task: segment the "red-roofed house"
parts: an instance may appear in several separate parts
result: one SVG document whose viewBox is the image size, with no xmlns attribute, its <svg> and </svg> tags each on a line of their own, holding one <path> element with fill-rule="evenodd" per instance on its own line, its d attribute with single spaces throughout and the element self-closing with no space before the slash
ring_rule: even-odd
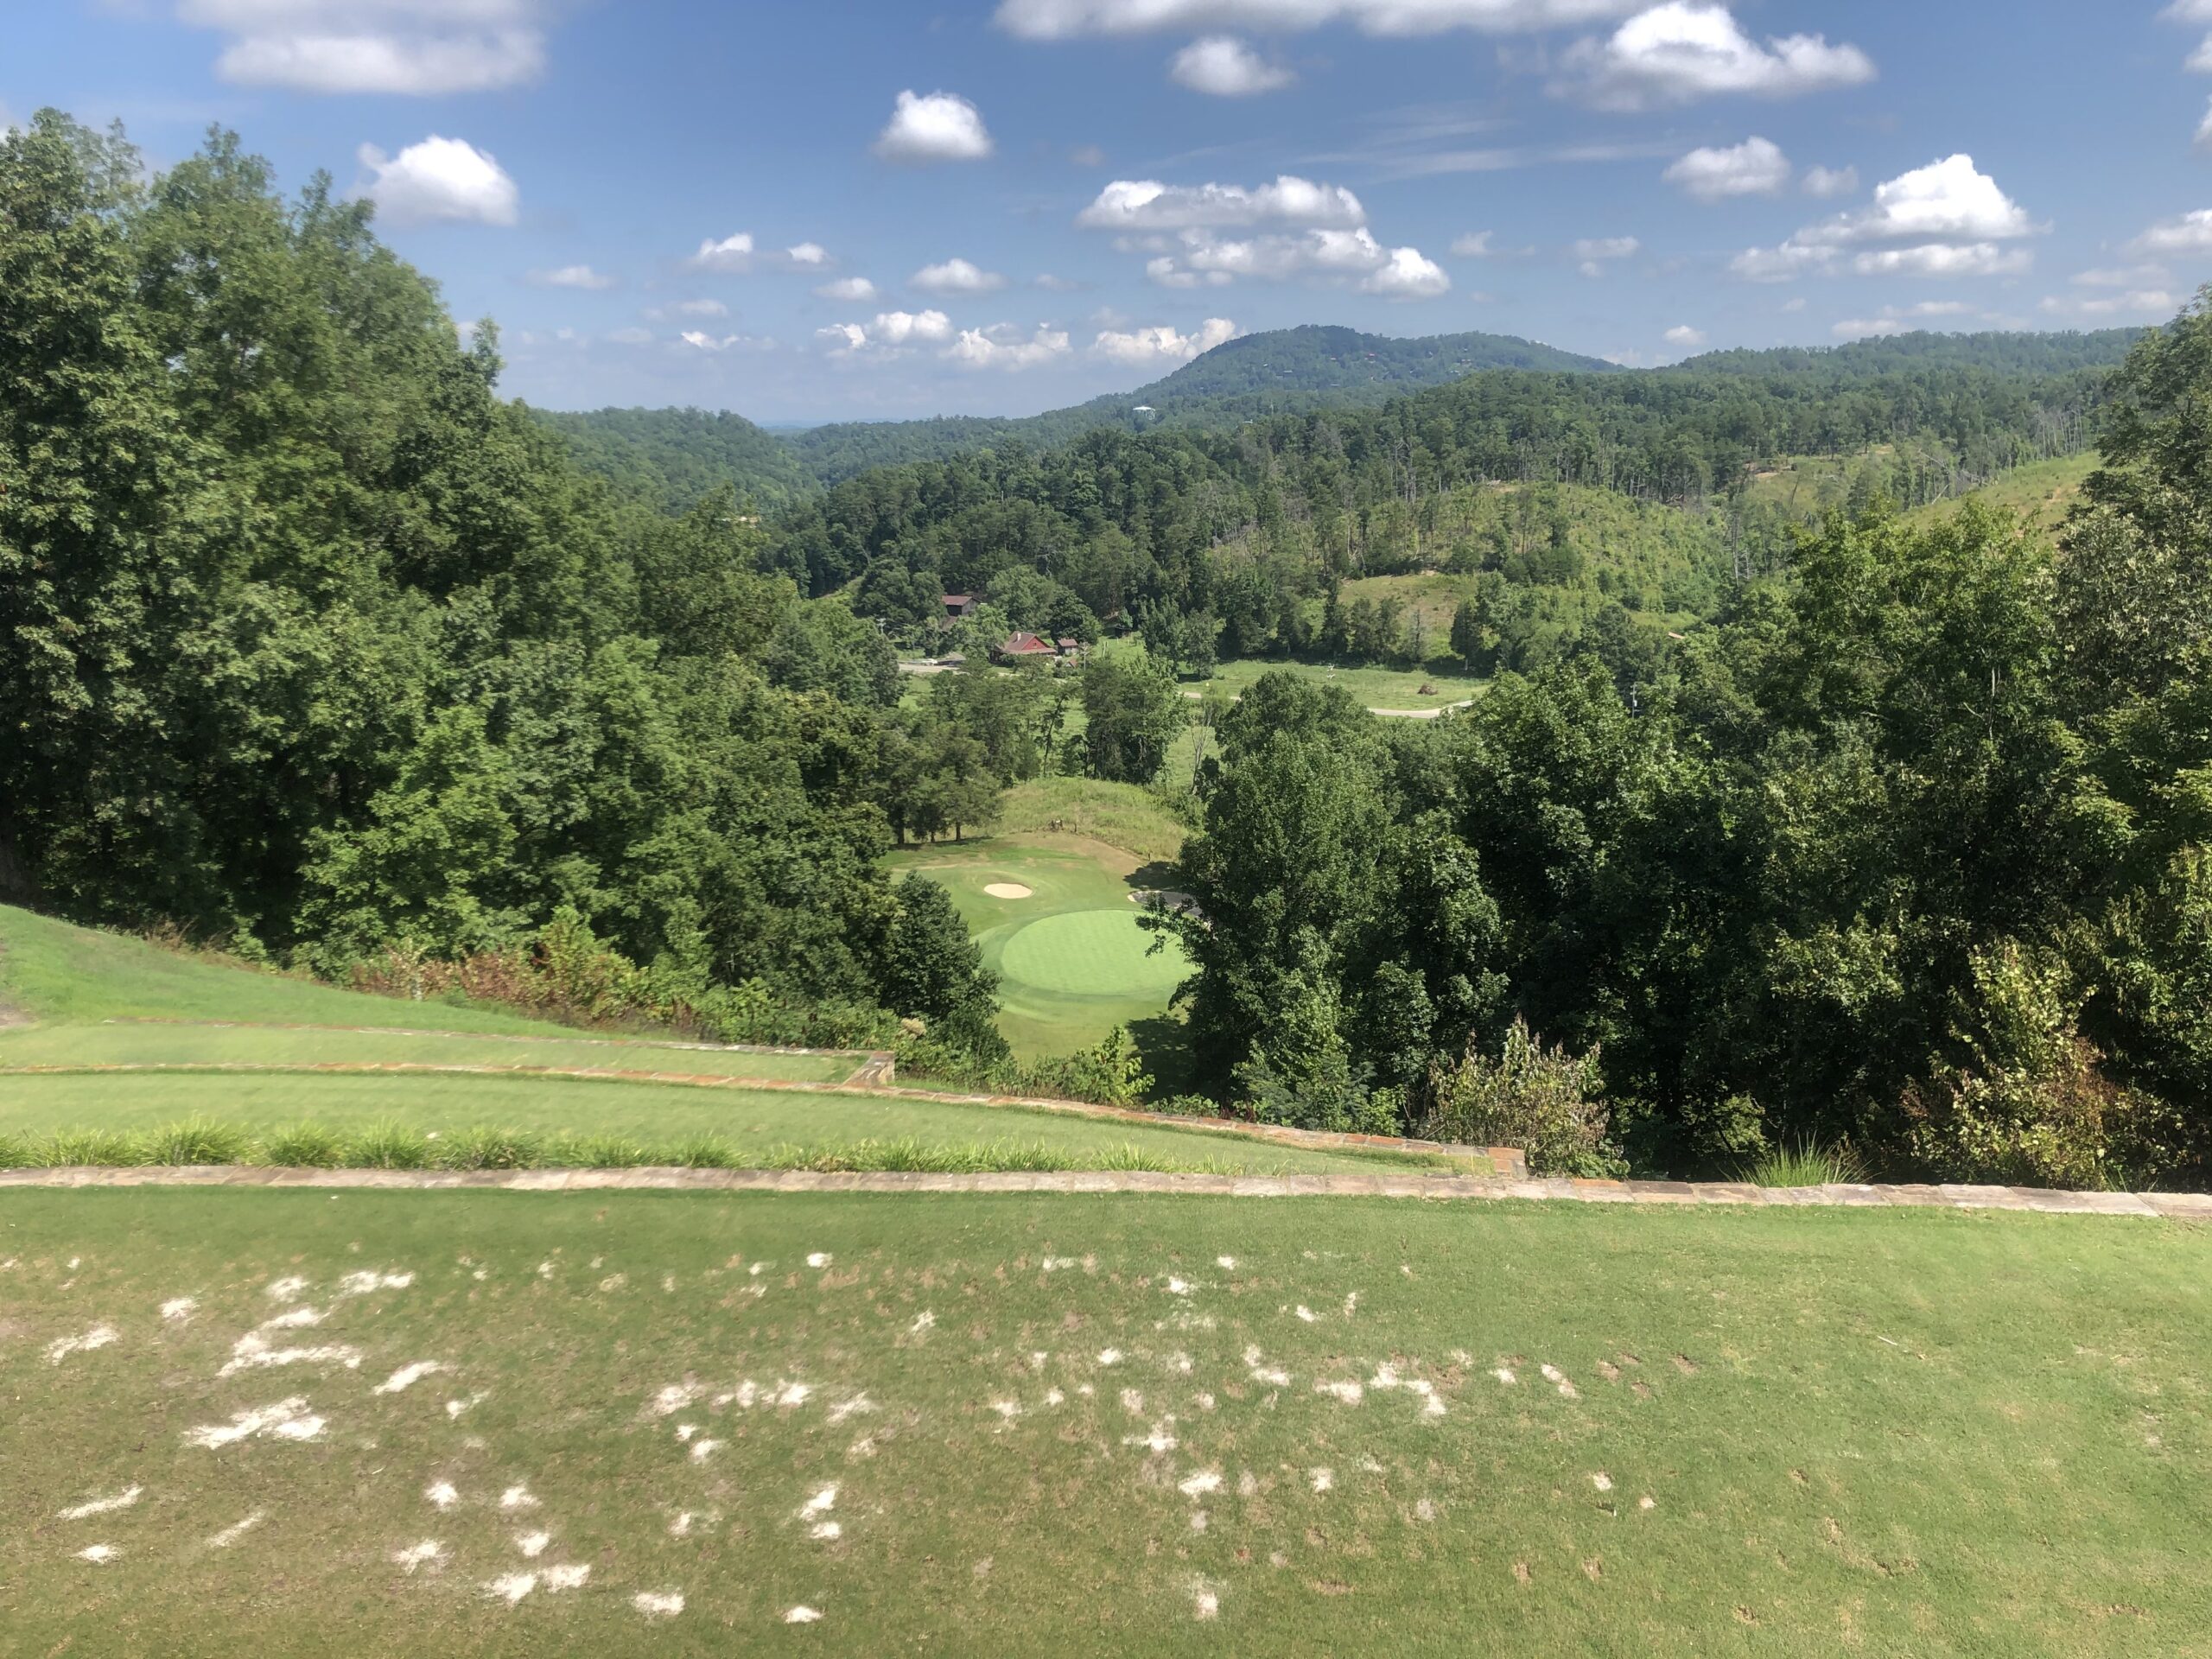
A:
<svg viewBox="0 0 2212 1659">
<path fill-rule="evenodd" d="M 1052 644 L 1031 632 L 1022 632 L 1013 635 L 996 647 L 995 654 L 1002 660 L 1014 661 L 1057 657 L 1058 652 Z"/>
</svg>

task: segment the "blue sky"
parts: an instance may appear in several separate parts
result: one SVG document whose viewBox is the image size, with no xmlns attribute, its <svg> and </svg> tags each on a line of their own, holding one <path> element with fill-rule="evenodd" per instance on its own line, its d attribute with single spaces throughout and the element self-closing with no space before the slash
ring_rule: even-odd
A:
<svg viewBox="0 0 2212 1659">
<path fill-rule="evenodd" d="M 318 168 L 378 200 L 387 239 L 440 283 L 458 318 L 494 317 L 505 333 L 510 391 L 555 407 L 696 403 L 772 421 L 1034 411 L 1150 381 L 1227 334 L 1314 321 L 1406 335 L 1487 329 L 1642 364 L 1719 346 L 1825 343 L 1898 328 L 2098 327 L 2162 320 L 2212 272 L 2212 2 L 1888 0 L 52 0 L 12 20 L 0 105 L 14 118 L 51 103 L 89 120 L 123 119 L 157 168 L 190 152 L 210 121 L 232 126 L 295 187 Z"/>
</svg>

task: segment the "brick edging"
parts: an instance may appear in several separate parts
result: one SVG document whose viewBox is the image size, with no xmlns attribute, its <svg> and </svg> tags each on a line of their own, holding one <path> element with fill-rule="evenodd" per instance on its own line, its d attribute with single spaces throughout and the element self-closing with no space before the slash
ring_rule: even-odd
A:
<svg viewBox="0 0 2212 1659">
<path fill-rule="evenodd" d="M 664 1168 L 462 1173 L 205 1166 L 183 1168 L 67 1168 L 0 1171 L 0 1188 L 236 1188 L 415 1192 L 493 1191 L 524 1193 L 626 1191 L 775 1193 L 1153 1195 L 1246 1198 L 1376 1198 L 1433 1200 L 1534 1200 L 1658 1206 L 1810 1207 L 1986 1210 L 2212 1222 L 2212 1195 L 2072 1192 L 1986 1185 L 1834 1185 L 1780 1190 L 1733 1183 L 1618 1182 L 1555 1179 L 1516 1179 L 1445 1175 L 1348 1175 L 1233 1176 L 1136 1173 L 858 1173 Z"/>
</svg>

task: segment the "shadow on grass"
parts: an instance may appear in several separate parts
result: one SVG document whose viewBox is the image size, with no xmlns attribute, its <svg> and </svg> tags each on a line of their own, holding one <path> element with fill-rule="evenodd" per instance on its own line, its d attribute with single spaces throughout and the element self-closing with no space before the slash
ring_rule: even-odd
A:
<svg viewBox="0 0 2212 1659">
<path fill-rule="evenodd" d="M 1154 1078 L 1153 1097 L 1157 1099 L 1198 1091 L 1198 1058 L 1192 1046 L 1188 1024 L 1180 1014 L 1173 1011 L 1133 1022 L 1129 1028 L 1130 1038 L 1142 1061 L 1144 1070 Z"/>
</svg>

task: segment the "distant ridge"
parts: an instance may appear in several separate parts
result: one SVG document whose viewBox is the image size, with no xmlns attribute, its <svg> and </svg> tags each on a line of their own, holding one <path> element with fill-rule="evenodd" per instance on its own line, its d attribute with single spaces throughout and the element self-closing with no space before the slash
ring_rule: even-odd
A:
<svg viewBox="0 0 2212 1659">
<path fill-rule="evenodd" d="M 1158 425 L 1219 426 L 1308 409 L 1374 406 L 1406 392 L 1449 383 L 1479 371 L 1498 369 L 1584 373 L 1616 373 L 1615 365 L 1516 337 L 1476 333 L 1409 339 L 1370 334 L 1346 327 L 1308 325 L 1238 337 L 1214 348 L 1164 378 L 1129 392 L 1106 395 L 1071 408 L 1023 418 L 949 417 L 908 422 L 835 423 L 783 436 L 809 472 L 828 483 L 875 466 L 936 458 L 1012 439 L 1039 448 L 1057 446 L 1099 428 L 1141 431 Z"/>
<path fill-rule="evenodd" d="M 1835 346 L 1710 352 L 1667 369 L 1636 371 L 1516 337 L 1477 333 L 1409 339 L 1367 334 L 1350 328 L 1310 325 L 1238 337 L 1139 389 L 1030 417 L 950 417 L 766 429 L 734 415 L 687 410 L 608 409 L 584 413 L 535 413 L 563 434 L 581 465 L 681 512 L 726 482 L 761 510 L 772 510 L 874 467 L 936 460 L 1015 442 L 1040 451 L 1069 444 L 1096 430 L 1145 431 L 1162 427 L 1224 429 L 1267 417 L 1319 410 L 1371 407 L 1489 372 L 1678 378 L 1737 376 L 1828 385 L 1840 371 L 1851 379 L 1931 371 L 2058 375 L 2099 372 L 2116 365 L 2144 331 L 1947 334 L 1916 332 Z"/>
</svg>

